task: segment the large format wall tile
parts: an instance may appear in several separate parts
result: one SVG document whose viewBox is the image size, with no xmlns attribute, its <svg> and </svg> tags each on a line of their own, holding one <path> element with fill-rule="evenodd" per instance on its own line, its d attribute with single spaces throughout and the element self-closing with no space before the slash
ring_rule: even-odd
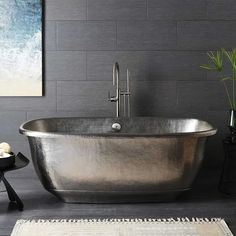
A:
<svg viewBox="0 0 236 236">
<path fill-rule="evenodd" d="M 14 141 L 19 140 L 20 136 L 18 131 L 21 124 L 26 121 L 26 112 L 22 111 L 1 111 L 0 114 L 0 122 L 1 126 L 0 137 L 0 143 L 4 141 L 6 142 L 9 141 Z"/>
<path fill-rule="evenodd" d="M 165 115 L 166 111 L 171 111 L 175 110 L 176 106 L 176 96 L 177 98 L 176 89 L 176 81 L 170 82 L 162 82 L 148 81 L 150 82 L 142 81 L 136 81 L 131 84 L 132 97 L 131 102 L 132 106 L 131 107 L 133 116 L 161 116 L 162 111 Z"/>
<path fill-rule="evenodd" d="M 200 69 L 200 65 L 204 63 L 206 59 L 205 53 L 201 52 L 182 52 L 174 51 L 176 52 L 166 51 L 167 52 L 159 51 L 155 51 L 151 52 L 145 51 L 142 52 L 138 51 L 122 51 L 120 52 L 101 51 L 97 52 L 87 52 L 87 80 L 105 80 L 112 81 L 112 67 L 113 63 L 117 61 L 120 65 L 121 79 L 125 80 L 126 76 L 126 68 L 129 68 L 131 75 L 131 80 L 189 80 L 187 81 L 196 80 L 206 80 L 206 71 Z"/>
<path fill-rule="evenodd" d="M 31 156 L 29 144 L 27 138 L 22 135 L 21 135 L 18 140 L 14 141 L 13 140 L 9 140 L 3 139 L 11 145 L 12 149 L 13 152 L 17 154 L 19 152 L 20 152 L 24 155 L 29 159 L 31 160 Z M 32 166 L 32 162 L 30 162 L 29 166 L 27 166 L 24 170 L 24 172 L 18 172 L 17 175 L 18 179 L 21 174 L 24 176 L 25 176 L 25 171 L 26 171 L 31 173 L 30 178 L 32 177 L 32 173 L 33 169 Z"/>
<path fill-rule="evenodd" d="M 63 111 L 71 111 L 75 110 L 79 112 L 84 116 L 88 115 L 89 116 L 115 116 L 115 104 L 108 101 L 107 96 L 108 90 L 115 92 L 113 88 L 111 83 L 103 81 L 94 82 L 84 82 L 70 82 L 70 85 L 66 82 L 58 82 L 58 110 Z M 132 114 L 136 116 L 145 115 L 156 115 L 162 111 L 171 110 L 175 109 L 176 105 L 176 82 L 147 82 L 143 81 L 135 82 L 133 81 L 131 84 L 132 98 Z M 73 84 L 73 90 L 71 88 Z"/>
<path fill-rule="evenodd" d="M 196 81 L 192 82 L 182 81 L 177 83 L 179 84 L 177 86 L 178 90 L 178 102 L 177 109 L 190 111 L 195 110 L 200 112 L 205 111 L 210 111 L 225 110 L 228 106 L 227 98 L 225 94 L 225 92 L 221 84 L 217 81 Z"/>
<path fill-rule="evenodd" d="M 56 23 L 53 21 L 46 21 L 45 24 L 45 37 L 44 35 L 45 39 L 45 50 L 56 50 Z"/>
<path fill-rule="evenodd" d="M 198 1 L 186 0 L 147 0 L 148 2 L 148 19 L 155 20 L 193 20 L 206 19 L 206 1 L 204 0 L 196 0 Z"/>
<path fill-rule="evenodd" d="M 45 58 L 46 64 L 46 79 L 49 80 L 86 80 L 86 54 L 85 52 L 75 51 L 47 51 L 46 54 Z"/>
<path fill-rule="evenodd" d="M 176 48 L 176 22 L 151 21 L 142 22 L 136 21 L 129 22 L 124 21 L 122 22 L 118 22 L 117 29 L 117 48 L 120 50 L 149 50 L 168 49 L 172 49 Z"/>
<path fill-rule="evenodd" d="M 147 17 L 147 8 L 146 0 L 88 0 L 88 20 L 145 20 Z"/>
<path fill-rule="evenodd" d="M 57 34 L 58 50 L 98 50 L 115 49 L 116 39 L 116 24 L 112 22 L 92 22 L 70 21 L 61 21 L 57 23 Z"/>
<path fill-rule="evenodd" d="M 87 115 L 92 116 L 100 115 L 105 113 L 107 117 L 108 116 L 113 116 L 113 112 L 115 104 L 108 101 L 108 92 L 109 88 L 112 92 L 112 84 L 108 82 L 104 82 L 100 81 L 99 82 L 83 81 L 72 81 L 68 82 L 60 81 L 58 83 L 58 107 L 57 105 L 59 111 L 79 111 L 83 116 Z"/>
<path fill-rule="evenodd" d="M 87 117 L 87 114 L 82 113 L 78 111 L 39 111 L 31 111 L 27 112 L 27 120 L 29 120 L 41 118 L 45 118 L 56 117 L 54 118 L 61 117 L 83 117 L 83 116 Z"/>
<path fill-rule="evenodd" d="M 196 50 L 203 49 L 211 50 L 218 49 L 224 47 L 235 47 L 236 37 L 236 31 L 232 29 L 236 27 L 236 21 L 184 21 L 178 23 L 178 36 L 177 34 L 178 41 L 178 45 L 179 49 Z"/>
<path fill-rule="evenodd" d="M 208 19 L 215 20 L 236 20 L 236 13 L 235 15 L 236 9 L 236 1 L 234 0 L 207 0 L 207 9 Z"/>
<path fill-rule="evenodd" d="M 86 0 L 47 0 L 46 3 L 46 19 L 49 20 L 86 20 Z"/>
</svg>

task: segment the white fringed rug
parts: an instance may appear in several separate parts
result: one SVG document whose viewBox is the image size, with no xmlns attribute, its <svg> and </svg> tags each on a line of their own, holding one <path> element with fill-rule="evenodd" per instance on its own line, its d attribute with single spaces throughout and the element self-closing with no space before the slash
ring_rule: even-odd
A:
<svg viewBox="0 0 236 236">
<path fill-rule="evenodd" d="M 203 219 L 195 218 L 191 220 L 187 218 L 174 220 L 175 219 L 134 219 L 132 220 L 128 219 L 96 220 L 29 220 L 31 221 L 23 220 L 18 220 L 12 232 L 11 236 L 233 236 L 228 227 L 223 219 Z"/>
</svg>

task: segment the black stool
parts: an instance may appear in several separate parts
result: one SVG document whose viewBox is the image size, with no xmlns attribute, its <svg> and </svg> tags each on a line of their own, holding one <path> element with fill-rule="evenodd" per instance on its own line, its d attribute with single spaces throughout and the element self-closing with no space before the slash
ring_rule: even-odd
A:
<svg viewBox="0 0 236 236">
<path fill-rule="evenodd" d="M 0 182 L 2 181 L 5 186 L 8 196 L 10 203 L 16 203 L 16 205 L 19 211 L 23 211 L 24 206 L 23 203 L 13 188 L 7 180 L 4 175 L 6 172 L 11 171 L 12 171 L 23 168 L 29 164 L 29 160 L 23 155 L 24 154 L 18 153 L 15 158 L 15 163 L 11 166 L 7 168 L 3 169 L 0 169 Z"/>
</svg>

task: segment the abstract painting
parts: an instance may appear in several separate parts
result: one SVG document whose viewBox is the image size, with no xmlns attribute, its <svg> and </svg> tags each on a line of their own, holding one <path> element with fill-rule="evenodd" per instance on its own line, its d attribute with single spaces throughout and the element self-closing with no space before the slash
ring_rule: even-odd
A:
<svg viewBox="0 0 236 236">
<path fill-rule="evenodd" d="M 42 0 L 0 0 L 0 96 L 42 96 L 42 28 Z"/>
</svg>

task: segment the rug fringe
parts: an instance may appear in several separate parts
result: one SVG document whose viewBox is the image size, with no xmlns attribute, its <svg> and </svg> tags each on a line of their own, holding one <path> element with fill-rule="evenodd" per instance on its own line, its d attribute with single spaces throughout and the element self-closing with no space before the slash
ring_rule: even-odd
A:
<svg viewBox="0 0 236 236">
<path fill-rule="evenodd" d="M 128 219 L 124 218 L 116 219 L 70 219 L 40 219 L 22 220 L 22 222 L 42 223 L 77 223 L 75 222 L 84 223 L 138 223 L 147 222 L 152 223 L 150 222 L 167 223 L 200 223 L 198 224 L 205 223 L 214 223 L 219 222 L 223 220 L 222 218 L 209 218 L 211 219 L 205 218 L 191 218 L 186 217 L 182 218 L 166 218 L 158 219 L 150 218 L 146 218 L 140 219 L 142 218 Z"/>
</svg>

